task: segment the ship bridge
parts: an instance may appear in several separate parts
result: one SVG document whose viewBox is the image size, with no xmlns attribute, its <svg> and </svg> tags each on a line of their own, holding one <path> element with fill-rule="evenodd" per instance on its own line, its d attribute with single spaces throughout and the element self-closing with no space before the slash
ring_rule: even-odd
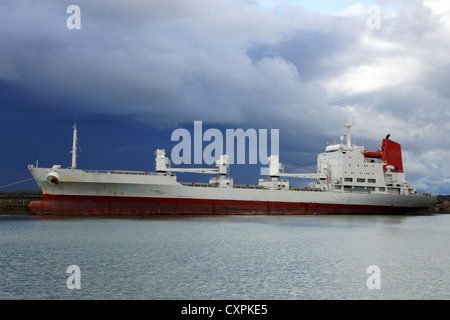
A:
<svg viewBox="0 0 450 320">
<path fill-rule="evenodd" d="M 279 177 L 316 179 L 309 185 L 309 190 L 316 190 L 334 192 L 350 192 L 365 193 L 402 194 L 406 195 L 413 194 L 417 191 L 409 186 L 409 182 L 405 180 L 401 154 L 401 145 L 391 140 L 389 135 L 382 141 L 381 150 L 368 151 L 362 146 L 352 144 L 351 137 L 351 129 L 354 124 L 353 120 L 351 123 L 344 123 L 346 134 L 340 137 L 340 143 L 327 146 L 324 152 L 317 155 L 317 173 L 283 173 L 283 167 L 279 162 L 278 156 L 271 156 L 269 164 L 269 179 L 260 179 L 259 185 L 272 189 L 289 189 L 289 180 L 279 180 Z"/>
<path fill-rule="evenodd" d="M 400 144 L 390 140 L 390 134 L 383 140 L 380 150 L 372 151 L 368 151 L 362 146 L 353 145 L 351 141 L 351 127 L 355 124 L 353 123 L 344 123 L 347 130 L 346 136 L 340 136 L 340 143 L 327 146 L 324 152 L 318 155 L 317 164 L 317 173 L 326 175 L 327 179 L 318 179 L 312 186 L 312 187 L 335 192 L 352 192 L 375 193 L 406 194 L 411 194 L 415 193 L 415 189 L 409 186 L 409 182 L 405 180 L 405 176 L 403 168 Z"/>
</svg>

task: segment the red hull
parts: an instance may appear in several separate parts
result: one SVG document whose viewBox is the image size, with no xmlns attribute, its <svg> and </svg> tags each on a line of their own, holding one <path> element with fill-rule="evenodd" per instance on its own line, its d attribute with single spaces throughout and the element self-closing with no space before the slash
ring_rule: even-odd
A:
<svg viewBox="0 0 450 320">
<path fill-rule="evenodd" d="M 400 214 L 411 213 L 418 210 L 417 208 L 384 206 L 355 205 L 309 203 L 299 203 L 256 201 L 213 200 L 197 199 L 169 198 L 114 197 L 104 196 L 77 196 L 43 195 L 42 201 L 34 201 L 29 204 L 31 211 L 40 215 L 48 214 L 61 215 L 147 215 L 170 214 L 221 215 L 244 214 L 249 215 L 269 215 L 342 214 Z"/>
</svg>

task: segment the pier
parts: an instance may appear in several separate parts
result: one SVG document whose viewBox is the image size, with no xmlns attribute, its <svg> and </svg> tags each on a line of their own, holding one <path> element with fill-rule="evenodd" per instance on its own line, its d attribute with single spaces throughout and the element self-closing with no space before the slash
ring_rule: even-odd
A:
<svg viewBox="0 0 450 320">
<path fill-rule="evenodd" d="M 0 214 L 33 214 L 28 207 L 29 202 L 37 200 L 38 201 L 42 199 L 41 191 L 17 191 L 13 192 L 0 192 Z"/>
</svg>

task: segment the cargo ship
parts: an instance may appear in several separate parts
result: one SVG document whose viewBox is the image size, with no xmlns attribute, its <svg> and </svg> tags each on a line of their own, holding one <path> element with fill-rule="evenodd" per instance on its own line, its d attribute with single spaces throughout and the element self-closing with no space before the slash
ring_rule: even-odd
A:
<svg viewBox="0 0 450 320">
<path fill-rule="evenodd" d="M 237 185 L 229 175 L 229 163 L 227 154 L 218 157 L 215 168 L 174 168 L 163 149 L 156 150 L 155 171 L 85 170 L 77 168 L 77 130 L 75 124 L 73 133 L 72 166 L 64 169 L 59 165 L 54 165 L 50 168 L 43 168 L 32 165 L 27 166 L 29 170 L 42 192 L 42 200 L 30 202 L 29 206 L 32 212 L 39 215 L 156 215 L 168 214 L 219 215 L 272 215 L 345 214 L 412 214 L 436 204 L 437 196 L 426 193 L 417 193 L 405 178 L 400 144 L 390 139 L 389 135 L 383 139 L 379 150 L 367 151 L 364 147 L 351 144 L 351 127 L 355 124 L 344 122 L 345 135 L 341 136 L 339 143 L 326 146 L 325 151 L 317 155 L 317 169 L 315 173 L 285 173 L 278 155 L 270 155 L 267 177 L 259 180 L 257 185 Z M 184 172 L 212 175 L 207 183 L 195 183 L 179 182 L 175 173 Z M 313 181 L 305 188 L 291 187 L 288 178 L 309 179 Z"/>
</svg>

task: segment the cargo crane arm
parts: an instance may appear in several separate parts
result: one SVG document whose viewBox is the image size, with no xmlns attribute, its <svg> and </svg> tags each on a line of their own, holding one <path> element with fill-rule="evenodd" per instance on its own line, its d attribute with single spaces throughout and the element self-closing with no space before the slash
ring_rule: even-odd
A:
<svg viewBox="0 0 450 320">
<path fill-rule="evenodd" d="M 171 168 L 170 166 L 171 162 L 169 158 L 165 156 L 165 150 L 161 149 L 157 149 L 156 153 L 156 172 L 170 172 L 191 173 L 214 174 L 224 175 L 228 174 L 229 165 L 228 162 L 228 156 L 224 155 L 220 156 L 219 160 L 216 160 L 216 164 L 217 168 Z"/>
<path fill-rule="evenodd" d="M 306 173 L 302 174 L 298 173 L 299 174 L 294 173 L 290 174 L 291 173 L 282 173 L 282 172 L 277 176 L 283 177 L 300 178 L 311 179 L 315 179 L 326 178 L 327 176 L 326 174 L 310 173 Z"/>
<path fill-rule="evenodd" d="M 327 174 L 317 173 L 286 173 L 282 172 L 283 167 L 281 163 L 279 161 L 279 156 L 277 155 L 271 155 L 269 159 L 269 176 L 274 177 L 284 177 L 299 178 L 314 179 L 327 178 Z"/>
</svg>

